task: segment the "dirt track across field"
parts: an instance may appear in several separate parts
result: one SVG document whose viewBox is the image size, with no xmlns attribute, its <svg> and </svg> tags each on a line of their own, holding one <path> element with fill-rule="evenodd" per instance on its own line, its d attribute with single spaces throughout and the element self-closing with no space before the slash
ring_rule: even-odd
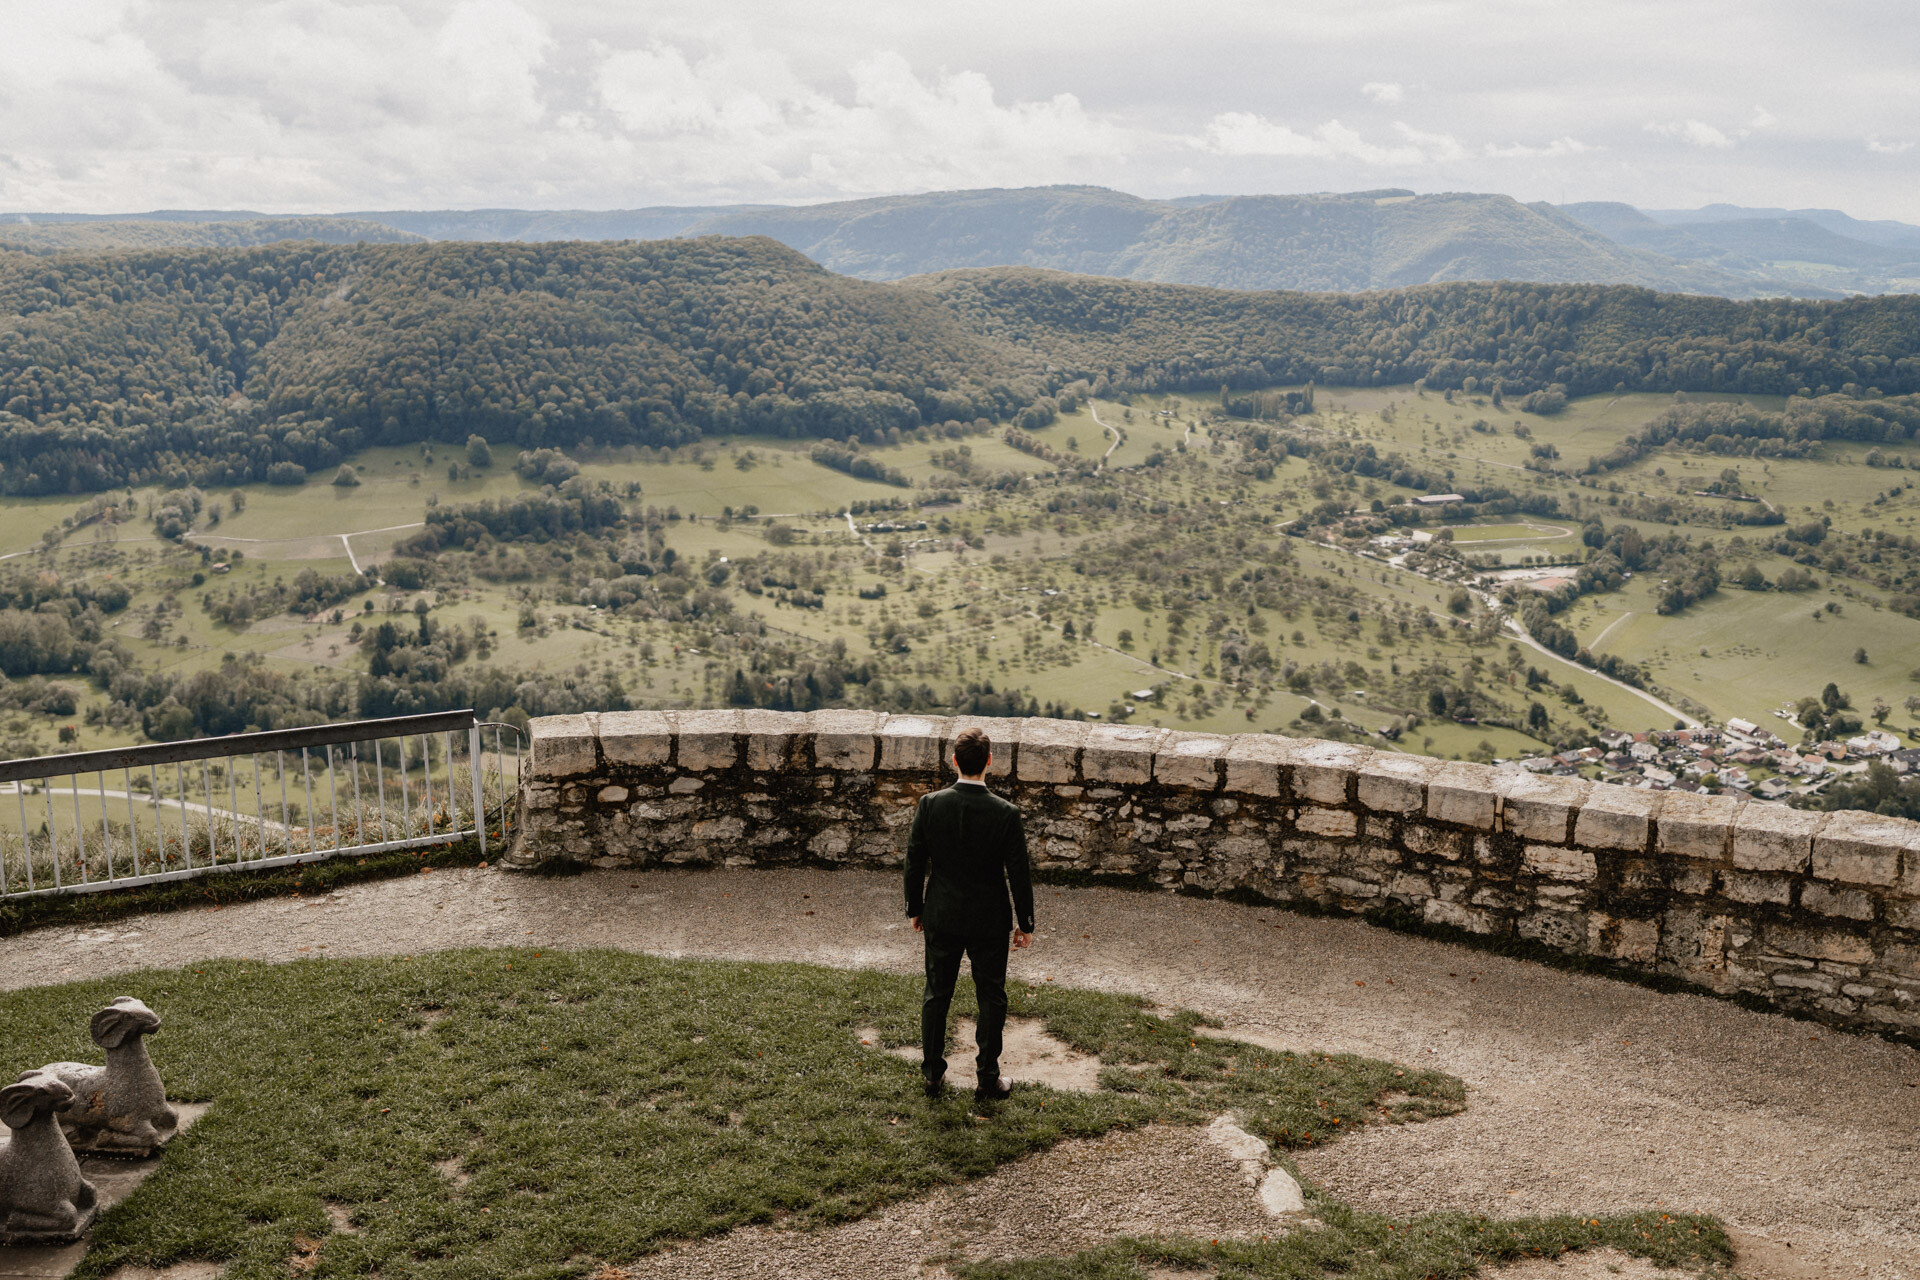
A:
<svg viewBox="0 0 1920 1280">
<path fill-rule="evenodd" d="M 1920 1278 L 1920 1052 L 1698 997 L 1667 995 L 1390 933 L 1358 923 L 1215 902 L 1105 890 L 1042 888 L 1037 945 L 1012 957 L 1013 977 L 1137 993 L 1164 1005 L 1193 1007 L 1225 1021 L 1229 1034 L 1279 1047 L 1350 1051 L 1441 1068 L 1469 1083 L 1467 1112 L 1427 1124 L 1371 1127 L 1299 1159 L 1301 1174 L 1352 1203 L 1402 1215 L 1448 1208 L 1499 1215 L 1676 1208 L 1720 1214 L 1736 1235 L 1746 1276 Z M 676 956 L 803 961 L 916 973 L 919 939 L 906 926 L 894 877 L 854 871 L 610 872 L 547 879 L 474 869 L 357 886 L 333 894 L 139 918 L 96 929 L 51 929 L 0 942 L 0 987 L 9 988 L 222 956 L 265 960 L 409 953 L 460 946 L 616 947 Z M 688 1274 L 749 1274 L 712 1257 Z M 1168 1167 L 1199 1156 L 1169 1149 Z M 1204 1179 L 1237 1196 L 1233 1179 Z"/>
</svg>

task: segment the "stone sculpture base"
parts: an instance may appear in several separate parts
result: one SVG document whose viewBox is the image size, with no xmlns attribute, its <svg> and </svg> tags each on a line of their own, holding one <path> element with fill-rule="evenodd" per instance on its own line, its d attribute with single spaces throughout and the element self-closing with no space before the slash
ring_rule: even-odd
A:
<svg viewBox="0 0 1920 1280">
<path fill-rule="evenodd" d="M 83 1260 L 87 1247 L 85 1240 L 21 1239 L 0 1243 L 0 1280 L 10 1280 L 14 1277 L 55 1280 L 68 1276 Z M 143 1159 L 133 1154 L 76 1151 L 84 1177 L 95 1186 L 97 1197 L 94 1215 L 123 1201 L 160 1166 L 160 1152 Z M 174 1104 L 180 1120 L 176 1133 L 185 1131 L 207 1111 L 207 1104 Z M 8 1141 L 10 1132 L 0 1127 L 0 1147 Z"/>
</svg>

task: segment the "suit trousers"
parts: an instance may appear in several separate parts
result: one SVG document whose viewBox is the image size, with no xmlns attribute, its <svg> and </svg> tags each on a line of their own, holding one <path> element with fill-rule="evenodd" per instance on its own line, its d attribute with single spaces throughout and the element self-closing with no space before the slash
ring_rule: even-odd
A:
<svg viewBox="0 0 1920 1280">
<path fill-rule="evenodd" d="M 963 955 L 968 959 L 977 997 L 978 1083 L 987 1088 L 997 1083 L 1007 1009 L 1006 980 L 1010 942 L 1008 930 L 976 937 L 925 929 L 925 983 L 921 1020 L 924 1074 L 929 1081 L 938 1081 L 948 1068 L 945 1053 L 948 1014 Z"/>
</svg>

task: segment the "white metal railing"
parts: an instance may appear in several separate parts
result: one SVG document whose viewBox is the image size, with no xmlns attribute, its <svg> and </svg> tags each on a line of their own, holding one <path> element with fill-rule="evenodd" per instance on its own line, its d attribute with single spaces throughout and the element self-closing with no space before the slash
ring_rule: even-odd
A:
<svg viewBox="0 0 1920 1280">
<path fill-rule="evenodd" d="M 484 854 L 490 840 L 506 841 L 516 823 L 523 740 L 515 726 L 479 721 L 467 710 L 200 739 L 0 762 L 0 900 L 36 895 L 98 891 L 230 871 L 288 866 L 335 857 L 441 845 L 474 836 Z M 512 761 L 504 751 L 506 734 L 512 734 Z"/>
</svg>

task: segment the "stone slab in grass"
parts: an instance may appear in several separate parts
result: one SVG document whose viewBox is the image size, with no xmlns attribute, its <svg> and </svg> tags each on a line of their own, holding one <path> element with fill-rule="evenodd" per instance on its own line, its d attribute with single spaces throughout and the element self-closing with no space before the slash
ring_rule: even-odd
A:
<svg viewBox="0 0 1920 1280">
<path fill-rule="evenodd" d="M 1059 1090 L 1088 1093 L 1098 1090 L 1102 1061 L 1097 1055 L 1083 1053 L 1048 1034 L 1043 1023 L 1027 1019 L 1010 1019 L 1005 1028 L 1000 1068 L 1001 1074 L 1019 1084 L 1036 1084 Z M 971 1019 L 958 1019 L 945 1054 L 948 1064 L 946 1083 L 956 1091 L 970 1091 L 978 1086 L 976 1023 Z M 917 1044 L 886 1049 L 889 1054 L 918 1066 L 922 1061 L 922 1050 Z M 876 1050 L 883 1045 L 883 1036 L 876 1028 L 860 1028 L 859 1044 Z"/>
</svg>

